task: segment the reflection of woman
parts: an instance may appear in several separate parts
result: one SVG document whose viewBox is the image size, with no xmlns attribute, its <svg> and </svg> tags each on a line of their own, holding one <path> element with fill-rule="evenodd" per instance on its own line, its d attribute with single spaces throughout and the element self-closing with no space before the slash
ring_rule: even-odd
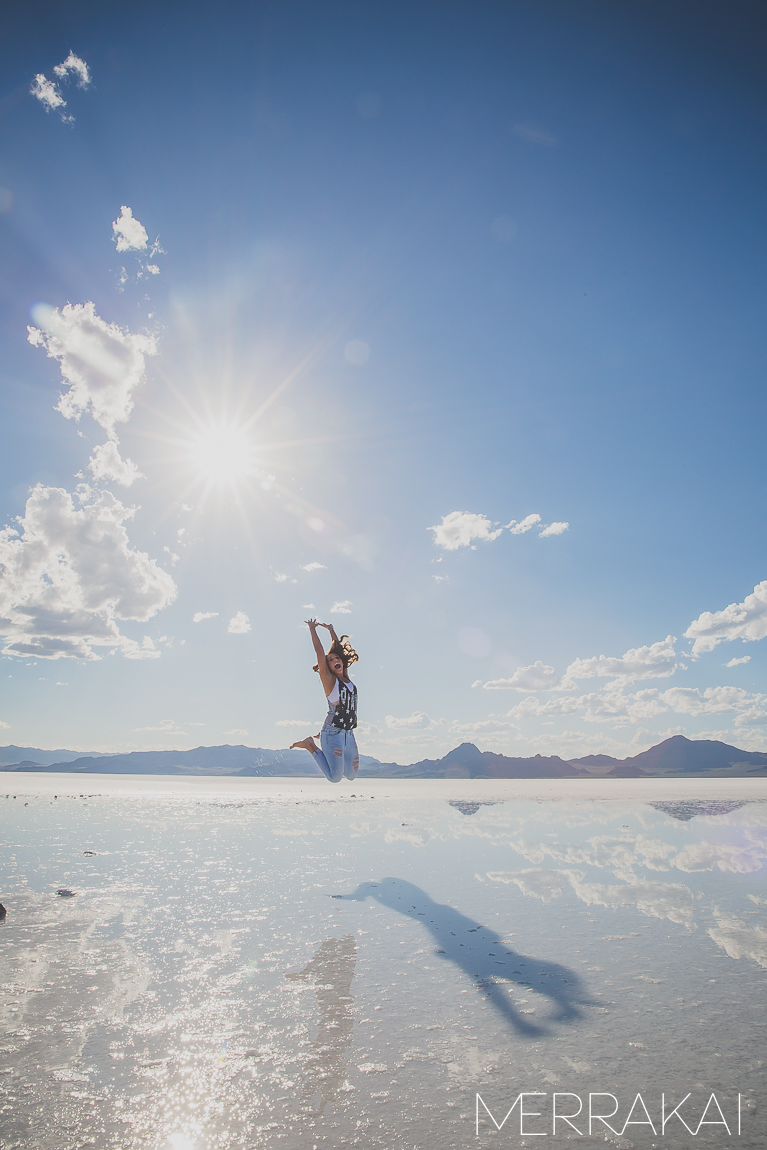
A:
<svg viewBox="0 0 767 1150">
<path fill-rule="evenodd" d="M 353 781 L 358 770 L 359 760 L 354 730 L 357 725 L 357 689 L 348 676 L 348 667 L 359 659 L 346 636 L 338 638 L 332 625 L 319 623 L 311 618 L 308 622 L 317 659 L 314 670 L 319 672 L 328 703 L 328 712 L 320 734 L 321 750 L 317 746 L 312 736 L 295 743 L 290 748 L 302 748 L 310 752 L 323 773 L 330 782 L 337 783 L 344 777 Z M 323 627 L 329 631 L 332 642 L 326 655 L 317 633 L 317 627 Z"/>
</svg>

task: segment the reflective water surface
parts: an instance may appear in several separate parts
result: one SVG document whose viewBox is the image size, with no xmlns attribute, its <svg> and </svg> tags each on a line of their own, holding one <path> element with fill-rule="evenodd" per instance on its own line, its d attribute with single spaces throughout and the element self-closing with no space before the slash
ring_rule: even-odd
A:
<svg viewBox="0 0 767 1150">
<path fill-rule="evenodd" d="M 0 899 L 8 911 L 0 926 L 0 1147 L 105 1147 L 132 1150 L 210 1150 L 227 1147 L 443 1147 L 531 1145 L 528 1135 L 619 1147 L 765 1146 L 765 1012 L 767 1008 L 767 802 L 729 798 L 675 801 L 453 800 L 390 786 L 385 797 L 363 781 L 319 802 L 313 790 L 192 793 L 179 782 L 178 792 L 98 794 L 100 779 L 92 776 L 90 796 L 73 793 L 82 780 L 46 779 L 33 794 L 0 796 Z M 552 1106 L 563 1118 L 552 1130 Z"/>
</svg>

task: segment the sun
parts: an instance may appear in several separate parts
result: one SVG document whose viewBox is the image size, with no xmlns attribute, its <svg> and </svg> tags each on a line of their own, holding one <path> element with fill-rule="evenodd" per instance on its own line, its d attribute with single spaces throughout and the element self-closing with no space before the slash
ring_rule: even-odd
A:
<svg viewBox="0 0 767 1150">
<path fill-rule="evenodd" d="M 234 486 L 256 474 L 256 447 L 247 430 L 235 424 L 220 423 L 201 430 L 191 438 L 188 444 L 188 459 L 197 476 L 209 486 Z"/>
</svg>

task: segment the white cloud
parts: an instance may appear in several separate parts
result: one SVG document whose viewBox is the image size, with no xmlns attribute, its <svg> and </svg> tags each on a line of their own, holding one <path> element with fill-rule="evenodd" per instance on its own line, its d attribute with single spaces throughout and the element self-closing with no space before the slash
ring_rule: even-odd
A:
<svg viewBox="0 0 767 1150">
<path fill-rule="evenodd" d="M 66 107 L 66 103 L 57 84 L 47 79 L 44 74 L 37 74 L 30 89 L 30 93 L 41 102 L 47 111 L 58 110 L 63 122 L 68 123 L 74 123 L 74 117 L 65 114 L 60 110 Z M 77 87 L 86 88 L 92 79 L 86 62 L 70 51 L 68 57 L 61 63 L 54 67 L 53 72 L 60 81 L 65 82 L 72 73 L 78 77 Z"/>
<path fill-rule="evenodd" d="M 692 622 L 685 633 L 685 637 L 694 639 L 693 652 L 694 657 L 712 650 L 721 642 L 741 639 L 745 642 L 756 641 L 767 637 L 767 579 L 755 586 L 753 594 L 747 595 L 742 603 L 732 603 L 719 612 L 704 612 Z"/>
<path fill-rule="evenodd" d="M 728 668 L 732 668 L 736 666 L 743 665 L 751 661 L 751 655 L 747 655 L 739 658 L 734 658 L 728 661 L 724 666 Z"/>
<path fill-rule="evenodd" d="M 492 718 L 470 723 L 451 722 L 448 729 L 451 735 L 464 736 L 486 736 L 494 734 L 506 734 L 518 731 L 519 727 L 505 719 Z"/>
<path fill-rule="evenodd" d="M 434 543 L 448 551 L 471 545 L 473 539 L 492 541 L 500 535 L 503 529 L 491 530 L 495 525 L 484 515 L 455 511 L 444 516 L 440 525 L 430 527 L 426 530 L 434 531 Z"/>
<path fill-rule="evenodd" d="M 251 625 L 248 616 L 240 610 L 230 621 L 227 629 L 229 634 L 243 634 L 248 633 L 251 629 Z"/>
<path fill-rule="evenodd" d="M 205 613 L 201 612 L 196 612 L 193 617 L 192 620 L 195 624 L 208 619 L 217 617 L 219 613 L 217 612 L 209 612 Z"/>
<path fill-rule="evenodd" d="M 561 716 L 571 714 L 582 708 L 581 698 L 570 696 L 563 696 L 541 703 L 534 695 L 529 695 L 519 703 L 512 707 L 509 714 L 519 718 L 547 716 Z"/>
<path fill-rule="evenodd" d="M 37 74 L 30 90 L 31 94 L 35 96 L 43 105 L 47 111 L 54 110 L 65 107 L 66 103 L 58 87 L 54 82 L 47 79 L 44 74 Z"/>
<path fill-rule="evenodd" d="M 654 687 L 629 694 L 618 688 L 609 686 L 602 692 L 593 692 L 577 696 L 561 696 L 542 703 L 532 695 L 510 709 L 509 715 L 518 718 L 542 717 L 553 718 L 581 712 L 586 722 L 611 723 L 619 726 L 645 722 L 669 711 L 690 716 L 737 712 L 736 726 L 761 725 L 767 721 L 767 712 L 762 709 L 767 702 L 767 695 L 752 694 L 739 688 L 727 686 L 714 687 L 701 691 L 697 688 L 672 688 L 662 691 Z"/>
<path fill-rule="evenodd" d="M 28 342 L 46 349 L 48 356 L 58 360 L 63 380 L 70 388 L 60 398 L 57 408 L 66 418 L 79 419 L 81 413 L 89 408 L 94 419 L 109 432 L 113 433 L 114 423 L 127 421 L 133 407 L 132 392 L 145 379 L 145 356 L 156 354 L 156 342 L 153 336 L 132 333 L 114 324 L 108 324 L 95 313 L 94 303 L 67 305 L 60 310 L 39 303 L 33 310 L 34 319 L 44 330 L 28 326 Z"/>
<path fill-rule="evenodd" d="M 504 529 L 508 529 L 512 535 L 522 535 L 541 523 L 541 516 L 533 512 L 520 521 L 513 520 L 501 527 L 488 519 L 485 515 L 455 511 L 443 517 L 441 524 L 426 529 L 434 532 L 434 543 L 447 550 L 454 550 L 466 546 L 474 546 L 473 540 L 492 541 L 499 537 Z M 569 522 L 552 522 L 539 533 L 540 538 L 561 534 L 569 528 Z"/>
<path fill-rule="evenodd" d="M 597 677 L 610 677 L 628 681 L 672 676 L 680 666 L 674 649 L 675 637 L 668 635 L 665 640 L 650 645 L 628 650 L 621 658 L 600 656 L 587 659 L 577 659 L 567 668 L 564 679 L 568 680 Z"/>
<path fill-rule="evenodd" d="M 132 208 L 122 204 L 121 214 L 112 224 L 113 233 L 116 239 L 116 250 L 119 252 L 137 250 L 146 250 L 148 243 L 148 233 L 144 227 L 133 215 Z"/>
<path fill-rule="evenodd" d="M 429 716 L 421 712 L 414 712 L 409 717 L 398 718 L 390 715 L 385 718 L 386 723 L 389 728 L 396 729 L 418 729 L 422 730 L 429 729 L 437 725 Z"/>
<path fill-rule="evenodd" d="M 78 87 L 86 87 L 91 81 L 89 69 L 85 61 L 80 58 L 70 51 L 68 57 L 61 63 L 55 66 L 53 70 L 55 75 L 61 80 L 65 80 L 70 72 L 78 76 Z"/>
<path fill-rule="evenodd" d="M 330 614 L 347 614 L 351 613 L 352 602 L 348 600 L 344 601 L 336 601 L 330 609 Z"/>
<path fill-rule="evenodd" d="M 553 689 L 559 684 L 560 680 L 554 668 L 543 664 L 540 659 L 531 665 L 518 668 L 510 678 L 492 680 L 484 684 L 484 689 L 514 689 L 522 692 Z"/>
<path fill-rule="evenodd" d="M 293 720 L 289 719 L 287 720 L 279 720 L 275 722 L 275 725 L 282 727 L 299 727 L 303 728 L 312 726 L 312 720 Z"/>
<path fill-rule="evenodd" d="M 541 522 L 541 515 L 534 513 L 529 515 L 521 521 L 512 520 L 506 526 L 512 534 L 516 535 L 525 533 L 537 524 Z"/>
<path fill-rule="evenodd" d="M 274 576 L 274 580 L 279 583 L 287 582 L 288 578 L 287 574 L 281 573 L 276 573 Z"/>
<path fill-rule="evenodd" d="M 247 729 L 238 729 L 237 728 L 222 732 L 224 735 L 240 737 L 248 737 L 249 733 Z"/>
<path fill-rule="evenodd" d="M 758 703 L 766 698 L 762 695 L 753 696 L 741 688 L 729 686 L 706 688 L 702 693 L 699 689 L 675 688 L 668 689 L 660 695 L 660 699 L 672 710 L 679 714 L 699 715 L 744 710 L 755 702 Z"/>
<path fill-rule="evenodd" d="M 157 732 L 176 733 L 179 731 L 174 720 L 170 719 L 160 721 L 158 725 L 135 728 L 134 731 L 139 732 Z"/>
<path fill-rule="evenodd" d="M 301 569 L 305 571 L 310 572 L 317 570 L 323 569 L 327 569 L 326 566 L 316 561 L 313 561 L 301 567 Z"/>
<path fill-rule="evenodd" d="M 3 729 L 10 729 L 10 724 L 7 723 L 1 720 L 0 721 L 0 728 Z"/>
<path fill-rule="evenodd" d="M 306 604 L 302 605 L 302 610 L 314 610 L 316 606 L 312 603 L 308 603 L 310 604 Z"/>
<path fill-rule="evenodd" d="M 763 707 L 753 706 L 742 712 L 738 715 L 735 721 L 735 725 L 738 729 L 751 726 L 761 728 L 767 726 L 767 711 Z"/>
<path fill-rule="evenodd" d="M 111 479 L 125 486 L 131 486 L 134 481 L 144 477 L 135 464 L 129 459 L 123 460 L 120 455 L 118 446 L 119 440 L 115 437 L 96 447 L 89 461 L 88 467 L 91 471 L 95 480 L 104 479 Z"/>
<path fill-rule="evenodd" d="M 63 489 L 37 485 L 28 498 L 25 516 L 18 519 L 18 530 L 8 527 L 0 531 L 0 631 L 6 638 L 5 653 L 21 656 L 99 658 L 92 647 L 105 646 L 120 649 L 127 658 L 160 657 L 149 638 L 142 646 L 120 633 L 116 620 L 147 621 L 176 598 L 175 581 L 145 553 L 130 548 L 124 521 L 132 517 L 135 509 L 126 507 L 109 491 L 95 493 L 85 486 L 80 493 L 81 507 L 76 509 L 72 496 Z"/>
</svg>

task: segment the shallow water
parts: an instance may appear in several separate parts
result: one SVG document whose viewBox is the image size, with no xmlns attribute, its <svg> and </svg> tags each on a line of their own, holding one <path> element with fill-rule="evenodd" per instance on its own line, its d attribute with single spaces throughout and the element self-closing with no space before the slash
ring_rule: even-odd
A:
<svg viewBox="0 0 767 1150">
<path fill-rule="evenodd" d="M 221 1147 L 443 1147 L 531 1145 L 528 1133 L 584 1145 L 762 1147 L 767 1135 L 763 1103 L 767 958 L 767 802 L 728 798 L 662 797 L 651 802 L 588 799 L 483 801 L 466 785 L 462 799 L 395 784 L 327 787 L 190 790 L 182 781 L 153 794 L 144 780 L 123 781 L 118 795 L 95 776 L 85 781 L 47 778 L 25 782 L 28 793 L 1 797 L 0 898 L 9 911 L 1 927 L 0 1146 L 63 1150 L 85 1146 L 141 1150 L 210 1150 Z M 661 1094 L 668 1114 L 689 1093 L 680 1113 L 695 1137 L 673 1116 L 661 1133 Z M 560 1114 L 575 1115 L 552 1131 L 553 1093 Z M 541 1092 L 518 1103 L 500 1131 L 496 1129 L 521 1092 Z"/>
</svg>

